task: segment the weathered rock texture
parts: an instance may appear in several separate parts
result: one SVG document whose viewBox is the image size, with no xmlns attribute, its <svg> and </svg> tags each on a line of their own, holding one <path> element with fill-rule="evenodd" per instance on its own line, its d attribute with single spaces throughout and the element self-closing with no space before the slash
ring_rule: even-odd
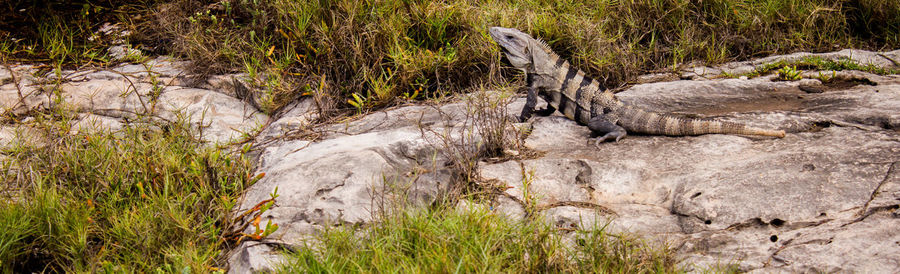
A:
<svg viewBox="0 0 900 274">
<path fill-rule="evenodd" d="M 801 58 L 810 54 L 796 54 L 725 65 L 700 74 L 694 68 L 675 78 L 704 80 L 678 80 L 637 85 L 617 95 L 624 101 L 651 110 L 741 122 L 760 127 L 784 129 L 789 133 L 784 139 L 723 135 L 708 135 L 692 137 L 630 136 L 617 143 L 605 143 L 598 149 L 589 143 L 590 130 L 558 115 L 531 119 L 532 130 L 524 146 L 545 153 L 538 158 L 479 164 L 478 174 L 485 180 L 496 180 L 511 187 L 492 204 L 495 211 L 515 217 L 525 215 L 523 189 L 527 174 L 530 197 L 548 220 L 565 227 L 587 227 L 608 222 L 612 231 L 637 234 L 666 243 L 680 255 L 684 268 L 699 271 L 721 265 L 732 265 L 743 271 L 817 271 L 900 272 L 900 229 L 897 208 L 900 200 L 900 76 L 881 76 L 860 72 L 836 72 L 836 80 L 825 83 L 815 79 L 791 82 L 773 81 L 772 75 L 750 79 L 712 79 L 722 72 L 737 73 L 771 61 Z M 403 198 L 428 202 L 443 194 L 449 179 L 443 166 L 439 134 L 450 127 L 452 132 L 465 132 L 465 105 L 458 103 L 438 107 L 412 106 L 377 112 L 349 122 L 316 128 L 313 135 L 306 126 L 313 112 L 309 102 L 301 102 L 266 129 L 258 140 L 263 150 L 258 171 L 267 175 L 247 192 L 241 209 L 249 209 L 278 189 L 277 206 L 262 215 L 282 227 L 266 241 L 291 245 L 299 244 L 320 226 L 370 222 L 388 202 L 399 198 L 386 188 L 403 187 Z M 281 260 L 273 244 L 246 241 L 231 254 L 231 271 L 238 272 L 265 270 Z M 900 51 L 881 53 L 844 51 L 815 55 L 824 58 L 850 57 L 866 64 L 893 67 Z M 510 113 L 517 114 L 524 102 L 520 99 L 509 106 Z M 301 131 L 315 140 L 283 138 Z M 806 78 L 818 76 L 817 72 L 806 72 Z M 449 134 L 456 141 L 465 136 Z"/>
<path fill-rule="evenodd" d="M 26 116 L 32 111 L 42 111 L 52 107 L 68 107 L 79 113 L 79 118 L 74 125 L 74 130 L 114 130 L 129 122 L 135 122 L 139 116 L 170 121 L 186 121 L 195 127 L 203 140 L 221 143 L 236 141 L 243 137 L 243 133 L 254 133 L 267 121 L 268 116 L 234 96 L 234 88 L 231 77 L 223 76 L 212 78 L 209 83 L 199 83 L 192 85 L 200 88 L 188 87 L 188 80 L 182 69 L 183 63 L 162 57 L 140 64 L 130 64 L 104 69 L 72 71 L 51 71 L 45 66 L 19 65 L 0 68 L 0 115 L 13 115 Z"/>
<path fill-rule="evenodd" d="M 522 201 L 535 201 L 538 212 L 558 226 L 587 228 L 608 222 L 613 232 L 637 234 L 674 248 L 686 269 L 699 271 L 726 264 L 744 271 L 900 273 L 900 130 L 900 75 L 880 76 L 858 71 L 826 72 L 807 71 L 802 82 L 773 81 L 773 76 L 733 79 L 719 77 L 744 73 L 769 62 L 802 58 L 811 54 L 799 53 L 719 66 L 690 68 L 679 75 L 643 76 L 644 82 L 617 94 L 621 100 L 649 110 L 741 122 L 758 127 L 784 129 L 789 134 L 783 139 L 727 135 L 709 135 L 689 137 L 629 136 L 617 143 L 603 143 L 599 149 L 589 143 L 590 130 L 560 116 L 532 118 L 524 146 L 539 153 L 517 160 L 480 162 L 476 171 L 483 180 L 508 185 L 505 195 L 498 195 L 490 207 L 499 213 L 519 218 L 526 213 Z M 277 191 L 276 205 L 261 215 L 281 228 L 262 241 L 245 241 L 229 253 L 230 272 L 240 273 L 270 269 L 281 260 L 278 244 L 298 246 L 321 226 L 368 223 L 397 202 L 427 204 L 442 198 L 450 187 L 452 173 L 446 167 L 454 148 L 471 149 L 481 136 L 472 127 L 472 105 L 466 101 L 434 106 L 402 106 L 327 125 L 310 124 L 318 118 L 314 102 L 301 100 L 280 111 L 273 121 L 252 106 L 259 105 L 243 91 L 233 75 L 214 76 L 204 83 L 189 84 L 177 62 L 161 57 L 145 64 L 120 66 L 105 70 L 49 72 L 39 66 L 19 65 L 0 68 L 0 113 L 16 115 L 25 123 L 0 125 L 0 147 L 23 141 L 42 143 L 40 133 L 28 127 L 28 113 L 64 104 L 79 112 L 73 131 L 113 130 L 127 126 L 139 117 L 168 120 L 184 119 L 202 131 L 202 139 L 222 143 L 239 140 L 243 133 L 257 133 L 258 172 L 266 175 L 247 191 L 238 210 L 247 211 Z M 864 64 L 896 68 L 900 51 L 878 53 L 849 50 L 814 55 L 823 58 L 850 58 Z M 521 98 L 507 105 L 510 115 L 518 114 L 523 104 Z M 812 77 L 836 77 L 825 83 Z"/>
<path fill-rule="evenodd" d="M 790 82 L 773 82 L 763 78 L 747 80 L 680 81 L 636 86 L 620 94 L 624 101 L 669 112 L 712 113 L 723 119 L 788 130 L 789 135 L 782 139 L 776 139 L 721 135 L 708 135 L 693 137 L 633 136 L 618 143 L 605 144 L 598 150 L 584 142 L 590 131 L 558 117 L 537 118 L 526 145 L 548 153 L 542 158 L 522 161 L 526 172 L 533 172 L 532 191 L 546 204 L 562 201 L 582 201 L 600 204 L 617 213 L 612 218 L 612 229 L 656 236 L 668 241 L 685 259 L 684 267 L 699 270 L 717 263 L 736 264 L 743 271 L 826 271 L 897 272 L 900 266 L 894 255 L 900 253 L 900 231 L 892 228 L 900 225 L 896 211 L 900 195 L 895 189 L 900 185 L 900 135 L 896 130 L 900 118 L 900 78 L 868 75 L 877 86 L 863 85 L 816 94 L 805 94 Z M 547 214 L 559 224 L 581 226 L 596 216 L 594 210 L 572 207 L 561 207 Z M 501 163 L 484 166 L 482 175 L 522 187 L 519 164 Z M 750 110 L 756 104 L 761 111 Z"/>
</svg>

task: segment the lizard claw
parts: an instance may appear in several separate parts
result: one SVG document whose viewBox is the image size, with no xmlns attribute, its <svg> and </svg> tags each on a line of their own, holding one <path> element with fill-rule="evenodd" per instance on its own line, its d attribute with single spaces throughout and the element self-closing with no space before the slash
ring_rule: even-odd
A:
<svg viewBox="0 0 900 274">
<path fill-rule="evenodd" d="M 603 136 L 595 138 L 594 139 L 594 145 L 598 148 L 600 148 L 600 143 L 604 142 L 611 138 L 614 138 L 614 141 L 617 142 L 621 140 L 622 138 L 626 136 L 626 134 L 618 132 L 609 132 Z"/>
<path fill-rule="evenodd" d="M 601 143 L 605 142 L 608 138 L 610 136 L 606 135 L 605 136 L 599 137 L 593 139 L 594 141 L 594 146 L 600 149 L 600 143 Z"/>
<path fill-rule="evenodd" d="M 595 138 L 594 141 L 594 145 L 597 149 L 601 149 L 600 148 L 601 139 L 599 138 Z"/>
</svg>

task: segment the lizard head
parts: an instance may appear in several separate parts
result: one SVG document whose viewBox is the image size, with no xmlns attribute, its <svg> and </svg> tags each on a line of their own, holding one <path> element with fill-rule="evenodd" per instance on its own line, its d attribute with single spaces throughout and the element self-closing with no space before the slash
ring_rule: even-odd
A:
<svg viewBox="0 0 900 274">
<path fill-rule="evenodd" d="M 501 49 L 506 55 L 510 63 L 515 67 L 527 73 L 551 73 L 549 66 L 553 65 L 550 56 L 551 53 L 545 44 L 527 34 L 515 29 L 498 27 L 490 27 L 489 32 L 493 39 L 500 45 Z"/>
</svg>

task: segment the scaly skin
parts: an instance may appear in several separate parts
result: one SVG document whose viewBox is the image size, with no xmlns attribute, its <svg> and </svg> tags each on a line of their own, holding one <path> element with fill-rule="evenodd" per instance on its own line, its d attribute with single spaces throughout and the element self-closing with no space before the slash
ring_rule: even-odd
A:
<svg viewBox="0 0 900 274">
<path fill-rule="evenodd" d="M 733 134 L 784 137 L 785 131 L 755 128 L 737 123 L 680 117 L 650 112 L 624 104 L 598 82 L 572 66 L 552 51 L 545 43 L 515 29 L 492 27 L 490 33 L 493 39 L 498 43 L 512 65 L 526 73 L 528 89 L 526 104 L 519 118 L 524 121 L 530 118 L 532 114 L 549 115 L 558 110 L 568 118 L 588 127 L 598 136 L 595 145 L 610 139 L 617 141 L 626 136 L 627 132 L 675 136 L 711 134 Z M 541 97 L 549 104 L 546 109 L 535 112 L 537 96 Z"/>
</svg>

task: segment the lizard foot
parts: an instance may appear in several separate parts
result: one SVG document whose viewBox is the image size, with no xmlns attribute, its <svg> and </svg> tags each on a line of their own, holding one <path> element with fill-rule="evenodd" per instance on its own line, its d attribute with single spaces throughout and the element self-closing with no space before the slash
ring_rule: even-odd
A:
<svg viewBox="0 0 900 274">
<path fill-rule="evenodd" d="M 598 148 L 600 148 L 600 143 L 604 142 L 607 140 L 611 138 L 615 138 L 614 141 L 617 142 L 627 135 L 623 132 L 613 131 L 615 132 L 610 132 L 600 137 L 594 138 L 594 145 Z"/>
</svg>

